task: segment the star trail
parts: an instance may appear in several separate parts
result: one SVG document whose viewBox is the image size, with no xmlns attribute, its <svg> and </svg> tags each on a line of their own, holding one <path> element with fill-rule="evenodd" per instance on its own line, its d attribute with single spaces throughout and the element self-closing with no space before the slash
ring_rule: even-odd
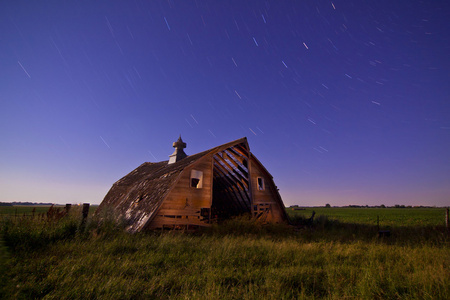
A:
<svg viewBox="0 0 450 300">
<path fill-rule="evenodd" d="M 191 155 L 247 135 L 251 149 L 272 174 L 286 205 L 350 205 L 450 205 L 450 100 L 449 96 L 450 60 L 450 29 L 448 19 L 450 4 L 444 1 L 222 1 L 168 1 L 44 2 L 7 1 L 0 4 L 0 127 L 2 140 L 0 150 L 0 201 L 67 202 L 100 203 L 112 183 L 145 161 L 163 161 L 173 152 L 172 144 L 180 134 L 187 144 L 186 153 Z"/>
</svg>

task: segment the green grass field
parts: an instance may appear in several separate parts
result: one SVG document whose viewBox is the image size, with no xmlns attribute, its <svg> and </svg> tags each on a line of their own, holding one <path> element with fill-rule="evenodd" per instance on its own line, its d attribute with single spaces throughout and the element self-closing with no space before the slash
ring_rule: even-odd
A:
<svg viewBox="0 0 450 300">
<path fill-rule="evenodd" d="M 11 217 L 17 217 L 19 218 L 23 216 L 29 216 L 33 215 L 33 209 L 35 215 L 48 213 L 46 212 L 50 209 L 50 205 L 16 205 L 12 206 L 0 206 L 0 218 L 8 216 Z M 89 212 L 90 215 L 94 213 L 98 205 L 91 205 Z M 54 205 L 54 208 L 62 210 L 65 208 L 65 205 Z M 73 208 L 77 209 L 78 205 L 74 205 Z"/>
<path fill-rule="evenodd" d="M 19 220 L 4 215 L 1 222 L 2 241 L 0 245 L 0 299 L 201 299 L 400 299 L 450 299 L 450 260 L 449 237 L 443 225 L 443 209 L 433 209 L 427 213 L 406 209 L 387 210 L 383 220 L 380 213 L 380 224 L 389 224 L 392 236 L 378 239 L 375 223 L 379 211 L 367 209 L 342 210 L 338 208 L 315 209 L 317 214 L 312 226 L 293 227 L 277 225 L 263 226 L 243 217 L 198 233 L 163 232 L 131 235 L 124 233 L 120 224 L 109 220 L 99 223 L 90 218 L 85 226 L 80 226 L 79 212 L 74 209 L 72 216 L 52 224 L 30 218 Z M 311 215 L 312 209 L 303 211 L 288 211 L 298 223 Z M 434 215 L 440 220 L 434 223 Z"/>
<path fill-rule="evenodd" d="M 372 225 L 377 225 L 377 216 L 379 218 L 380 227 L 424 226 L 441 226 L 445 224 L 445 208 L 362 208 L 340 207 L 333 208 L 317 207 L 312 208 L 305 208 L 305 210 L 297 210 L 287 209 L 288 214 L 293 217 L 297 216 L 310 217 L 315 210 L 317 216 L 326 216 L 330 219 L 337 220 L 341 222 L 350 223 Z"/>
<path fill-rule="evenodd" d="M 17 205 L 13 206 L 0 206 L 0 216 L 5 215 L 16 215 L 21 216 L 25 214 L 26 215 L 31 215 L 34 208 L 36 214 L 39 213 L 46 213 L 48 210 L 50 206 L 46 205 L 39 205 L 33 206 L 23 205 L 25 206 L 20 205 Z M 62 208 L 64 206 L 58 206 Z"/>
</svg>

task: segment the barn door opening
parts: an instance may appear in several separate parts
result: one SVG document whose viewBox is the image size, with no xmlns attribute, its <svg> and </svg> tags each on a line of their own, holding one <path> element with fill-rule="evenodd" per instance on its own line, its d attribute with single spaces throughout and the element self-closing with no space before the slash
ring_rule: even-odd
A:
<svg viewBox="0 0 450 300">
<path fill-rule="evenodd" d="M 246 148 L 241 145 L 237 145 L 217 153 L 213 157 L 214 168 L 213 169 L 213 198 L 211 210 L 211 217 L 219 221 L 225 219 L 238 215 L 251 212 L 251 201 L 249 189 L 248 154 Z"/>
</svg>

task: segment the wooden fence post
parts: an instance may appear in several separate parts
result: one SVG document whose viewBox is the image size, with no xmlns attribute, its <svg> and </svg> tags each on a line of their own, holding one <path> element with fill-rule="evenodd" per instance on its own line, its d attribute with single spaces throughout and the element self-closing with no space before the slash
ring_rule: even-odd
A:
<svg viewBox="0 0 450 300">
<path fill-rule="evenodd" d="M 450 228 L 449 215 L 449 207 L 447 207 L 446 210 L 446 227 L 448 232 L 450 232 Z"/>
<path fill-rule="evenodd" d="M 89 211 L 90 204 L 88 203 L 83 203 L 82 214 L 82 220 L 85 221 L 86 221 Z"/>
<path fill-rule="evenodd" d="M 71 204 L 66 204 L 65 209 L 66 213 L 70 213 L 69 212 L 71 208 Z"/>
<path fill-rule="evenodd" d="M 83 203 L 82 212 L 82 219 L 80 227 L 81 227 L 83 230 L 86 224 L 87 218 L 89 212 L 89 208 L 90 204 L 88 203 Z"/>
</svg>

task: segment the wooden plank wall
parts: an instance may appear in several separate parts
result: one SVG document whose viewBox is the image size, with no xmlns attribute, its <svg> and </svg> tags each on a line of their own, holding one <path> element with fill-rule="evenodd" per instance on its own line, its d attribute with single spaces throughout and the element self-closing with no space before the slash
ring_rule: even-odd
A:
<svg viewBox="0 0 450 300">
<path fill-rule="evenodd" d="M 196 226 L 209 226 L 207 218 L 201 215 L 201 208 L 211 208 L 212 198 L 212 155 L 207 155 L 191 166 L 184 169 L 176 185 L 167 196 L 149 227 L 152 228 L 174 228 L 183 229 L 183 227 L 188 226 L 192 228 Z M 191 170 L 203 171 L 203 184 L 202 188 L 191 187 L 190 182 Z"/>
<path fill-rule="evenodd" d="M 273 181 L 273 178 L 269 175 L 265 171 L 258 162 L 253 159 L 250 160 L 251 166 L 251 174 L 250 174 L 252 194 L 253 198 L 253 204 L 252 211 L 254 216 L 258 216 L 264 221 L 276 223 L 280 223 L 285 221 L 283 215 L 282 211 L 285 208 L 280 206 L 278 199 L 278 191 Z M 263 178 L 264 182 L 264 190 L 259 190 L 258 185 L 257 178 L 259 177 Z"/>
</svg>

